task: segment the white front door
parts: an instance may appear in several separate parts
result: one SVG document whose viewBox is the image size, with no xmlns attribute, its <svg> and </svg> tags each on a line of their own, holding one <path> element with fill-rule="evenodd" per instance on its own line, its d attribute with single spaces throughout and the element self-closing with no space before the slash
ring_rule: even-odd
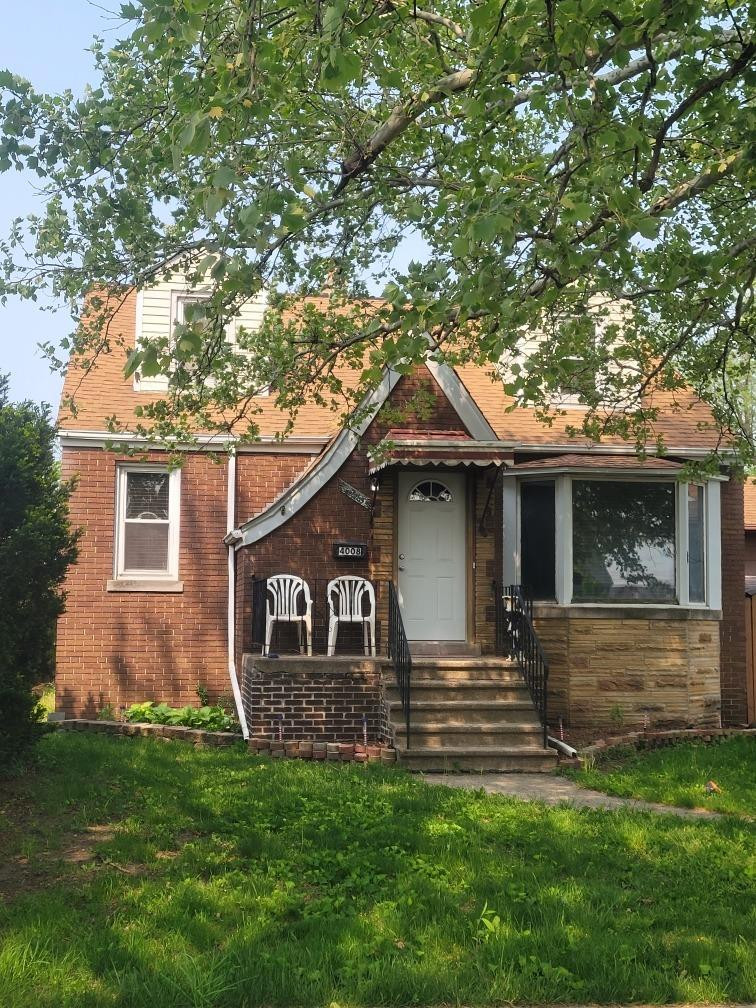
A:
<svg viewBox="0 0 756 1008">
<path fill-rule="evenodd" d="M 435 471 L 399 473 L 398 541 L 399 549 L 398 590 L 404 625 L 409 640 L 435 640 L 462 641 L 466 639 L 466 510 L 465 477 L 460 474 L 448 474 Z"/>
</svg>

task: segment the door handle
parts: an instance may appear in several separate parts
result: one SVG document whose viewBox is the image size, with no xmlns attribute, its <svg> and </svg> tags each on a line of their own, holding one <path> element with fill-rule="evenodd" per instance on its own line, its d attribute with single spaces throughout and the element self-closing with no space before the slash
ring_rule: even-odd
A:
<svg viewBox="0 0 756 1008">
<path fill-rule="evenodd" d="M 399 555 L 399 560 L 403 560 L 407 558 L 406 557 L 405 554 L 401 553 Z"/>
<path fill-rule="evenodd" d="M 401 565 L 399 565 L 399 571 L 404 571 L 405 569 L 405 567 Z"/>
</svg>

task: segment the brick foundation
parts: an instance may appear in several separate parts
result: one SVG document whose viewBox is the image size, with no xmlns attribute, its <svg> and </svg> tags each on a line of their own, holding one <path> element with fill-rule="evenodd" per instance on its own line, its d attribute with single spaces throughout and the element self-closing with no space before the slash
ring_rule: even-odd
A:
<svg viewBox="0 0 756 1008">
<path fill-rule="evenodd" d="M 241 679 L 241 690 L 250 736 L 289 740 L 309 740 L 323 742 L 363 742 L 363 717 L 366 718 L 367 736 L 370 741 L 388 743 L 393 741 L 379 663 L 368 661 L 269 659 L 247 654 L 244 658 Z"/>
</svg>

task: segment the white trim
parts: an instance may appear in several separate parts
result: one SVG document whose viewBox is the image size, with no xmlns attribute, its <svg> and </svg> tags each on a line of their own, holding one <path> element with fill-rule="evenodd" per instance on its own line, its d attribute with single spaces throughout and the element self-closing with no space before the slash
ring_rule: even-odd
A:
<svg viewBox="0 0 756 1008">
<path fill-rule="evenodd" d="M 180 484 L 181 470 L 178 468 L 171 470 L 165 465 L 138 463 L 119 463 L 116 468 L 115 533 L 114 539 L 113 580 L 119 582 L 133 581 L 168 582 L 177 583 L 179 579 L 180 515 Z M 124 534 L 127 478 L 129 473 L 145 473 L 143 472 L 164 473 L 169 475 L 168 527 L 168 557 L 166 570 L 124 570 Z"/>
<path fill-rule="evenodd" d="M 455 370 L 446 364 L 440 363 L 429 357 L 425 361 L 426 366 L 458 414 L 471 436 L 478 441 L 497 441 L 496 433 L 487 420 Z"/>
<path fill-rule="evenodd" d="M 557 604 L 564 605 L 569 604 L 572 596 L 573 584 L 572 505 L 572 481 L 566 477 L 560 477 L 555 480 L 555 591 Z"/>
<path fill-rule="evenodd" d="M 129 447 L 142 446 L 149 450 L 166 452 L 170 450 L 193 451 L 217 451 L 224 450 L 231 446 L 239 453 L 254 453 L 306 454 L 317 455 L 331 439 L 328 435 L 309 437 L 295 437 L 279 440 L 273 435 L 262 435 L 259 441 L 237 444 L 237 439 L 232 435 L 197 433 L 197 441 L 190 443 L 177 443 L 169 448 L 152 442 L 148 438 L 126 432 L 119 434 L 97 431 L 59 429 L 57 435 L 63 447 L 84 447 L 113 449 L 121 445 Z M 198 443 L 204 438 L 204 442 Z"/>
<path fill-rule="evenodd" d="M 235 581 L 236 575 L 235 552 L 233 545 L 229 543 L 227 553 L 228 590 L 227 595 L 227 631 L 228 671 L 240 726 L 245 740 L 250 737 L 235 665 Z M 232 450 L 229 455 L 228 464 L 227 493 L 227 534 L 233 531 L 235 521 L 236 477 L 236 453 Z"/>
<path fill-rule="evenodd" d="M 304 474 L 262 512 L 240 526 L 241 537 L 235 537 L 236 530 L 232 530 L 224 541 L 228 544 L 231 536 L 235 536 L 234 545 L 236 549 L 256 543 L 283 525 L 323 488 L 347 460 L 367 428 L 402 376 L 394 371 L 388 371 L 380 384 L 363 402 L 358 409 L 358 415 L 362 415 L 362 420 L 356 428 L 343 428 L 315 465 Z"/>
<path fill-rule="evenodd" d="M 520 583 L 520 560 L 519 497 L 517 482 L 513 480 L 502 480 L 503 541 L 503 561 L 502 580 L 505 585 Z M 511 548 L 506 548 L 509 543 Z"/>
<path fill-rule="evenodd" d="M 706 537 L 705 542 L 705 563 L 706 597 L 708 608 L 722 610 L 722 571 L 721 548 L 721 503 L 720 484 L 715 481 L 708 481 L 705 488 L 705 515 L 704 524 Z"/>
<path fill-rule="evenodd" d="M 628 601 L 578 602 L 572 600 L 573 559 L 572 554 L 572 480 L 586 478 L 583 473 L 572 471 L 555 477 L 555 525 L 556 603 L 537 599 L 537 605 L 567 607 L 583 606 L 587 608 L 601 606 L 611 609 L 629 609 L 636 610 L 655 608 L 678 611 L 682 609 L 703 612 L 720 612 L 722 607 L 720 484 L 721 478 L 709 477 L 701 484 L 704 488 L 704 540 L 705 602 L 691 602 L 689 595 L 688 520 L 688 483 L 675 480 L 674 475 L 667 475 L 664 481 L 675 485 L 675 583 L 676 602 L 662 603 Z M 511 478 L 503 480 L 503 574 L 505 583 L 521 581 L 520 508 L 520 480 Z M 602 481 L 650 482 L 645 472 L 632 478 L 613 472 L 609 478 L 603 476 Z M 506 475 L 514 477 L 524 474 L 510 470 Z M 536 474 L 545 478 L 554 474 L 540 471 Z"/>
<path fill-rule="evenodd" d="M 689 550 L 688 533 L 688 483 L 677 483 L 675 519 L 676 525 L 676 541 L 675 574 L 677 582 L 677 596 L 679 605 L 685 607 L 689 606 L 689 571 L 688 556 Z"/>
</svg>

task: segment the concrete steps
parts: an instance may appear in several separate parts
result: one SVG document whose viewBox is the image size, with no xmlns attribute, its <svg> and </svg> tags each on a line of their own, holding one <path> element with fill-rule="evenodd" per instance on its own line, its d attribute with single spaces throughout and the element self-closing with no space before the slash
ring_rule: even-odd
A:
<svg viewBox="0 0 756 1008">
<path fill-rule="evenodd" d="M 399 753 L 399 762 L 407 769 L 424 773 L 445 772 L 467 772 L 548 773 L 556 767 L 556 753 L 552 750 L 526 746 L 508 747 L 459 747 L 447 746 L 440 750 L 425 748 L 414 748 Z"/>
<path fill-rule="evenodd" d="M 509 659 L 450 655 L 442 657 L 413 657 L 411 690 L 410 749 L 406 748 L 406 726 L 392 667 L 383 667 L 384 683 L 400 761 L 407 769 L 425 772 L 549 772 L 556 765 L 556 752 L 542 747 L 542 727 L 518 668 Z"/>
</svg>

